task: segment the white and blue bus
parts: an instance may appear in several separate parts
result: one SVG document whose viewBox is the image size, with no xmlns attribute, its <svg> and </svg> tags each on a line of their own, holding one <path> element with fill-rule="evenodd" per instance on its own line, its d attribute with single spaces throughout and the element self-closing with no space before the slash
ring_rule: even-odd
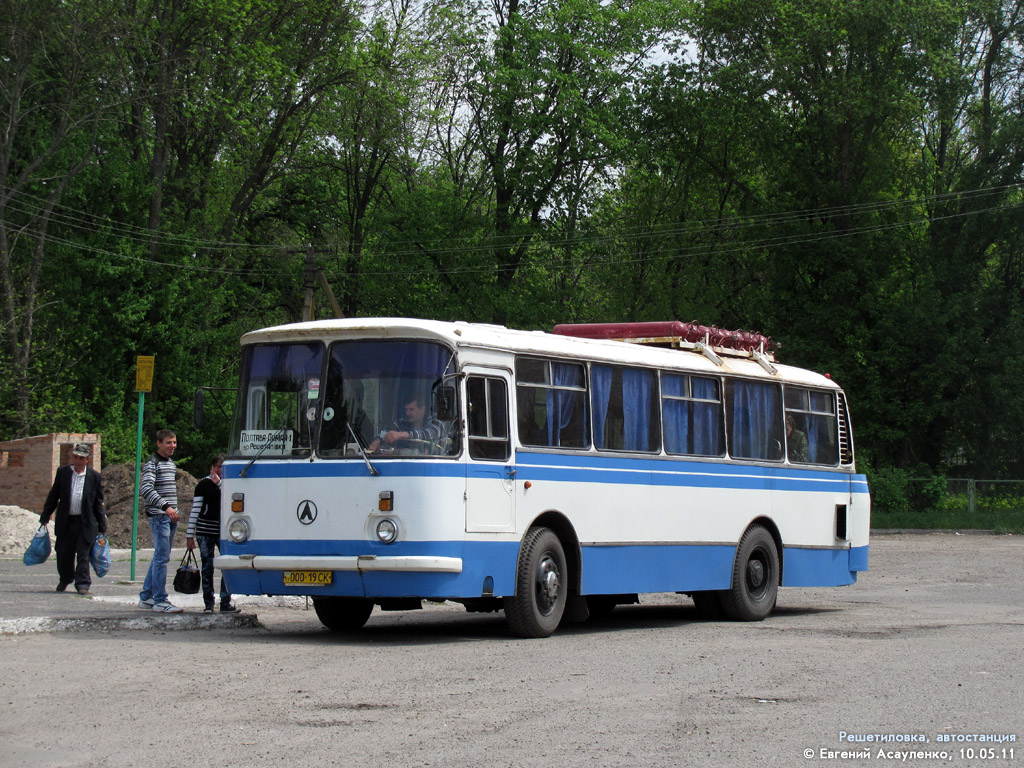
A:
<svg viewBox="0 0 1024 768">
<path fill-rule="evenodd" d="M 870 502 L 865 476 L 856 474 L 849 413 L 844 392 L 827 376 L 776 363 L 769 339 L 678 322 L 557 326 L 554 333 L 520 331 L 484 324 L 381 318 L 307 322 L 263 329 L 243 335 L 240 380 L 229 454 L 223 470 L 222 551 L 216 562 L 233 594 L 311 596 L 319 620 L 331 630 L 358 630 L 376 605 L 385 611 L 418 608 L 423 600 L 452 600 L 475 612 L 503 610 L 511 632 L 524 637 L 547 637 L 565 620 L 580 621 L 652 592 L 688 593 L 703 614 L 741 620 L 763 620 L 775 607 L 779 586 L 848 586 L 867 568 Z"/>
</svg>

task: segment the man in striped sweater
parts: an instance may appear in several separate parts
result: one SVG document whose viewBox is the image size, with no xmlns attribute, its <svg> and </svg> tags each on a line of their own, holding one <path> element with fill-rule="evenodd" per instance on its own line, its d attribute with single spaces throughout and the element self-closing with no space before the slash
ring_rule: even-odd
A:
<svg viewBox="0 0 1024 768">
<path fill-rule="evenodd" d="M 179 518 L 176 480 L 176 466 L 171 458 L 176 448 L 176 437 L 173 431 L 164 429 L 157 432 L 156 452 L 149 457 L 141 469 L 140 491 L 151 528 L 154 547 L 154 553 L 139 598 L 138 607 L 162 613 L 178 613 L 183 610 L 169 602 L 166 587 L 166 577 L 172 542 Z"/>
<path fill-rule="evenodd" d="M 190 551 L 195 548 L 198 540 L 201 558 L 201 567 L 202 589 L 206 613 L 214 613 L 214 597 L 213 582 L 215 553 L 219 550 L 221 497 L 220 480 L 223 467 L 224 455 L 219 453 L 212 459 L 209 475 L 200 480 L 195 489 L 192 508 L 187 527 L 187 547 Z M 222 575 L 220 583 L 220 613 L 237 613 L 241 610 L 231 603 L 231 595 L 227 590 Z"/>
</svg>

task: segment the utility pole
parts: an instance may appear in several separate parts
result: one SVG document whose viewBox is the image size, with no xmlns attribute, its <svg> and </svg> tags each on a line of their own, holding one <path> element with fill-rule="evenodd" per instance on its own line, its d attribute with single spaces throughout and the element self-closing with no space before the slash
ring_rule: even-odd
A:
<svg viewBox="0 0 1024 768">
<path fill-rule="evenodd" d="M 342 318 L 344 315 L 322 269 L 316 266 L 315 259 L 317 252 L 310 243 L 305 247 L 304 270 L 304 297 L 302 315 L 302 320 L 309 321 L 314 319 L 313 294 L 317 281 L 328 298 L 336 318 Z M 286 252 L 295 252 L 300 249 L 286 249 Z M 322 254 L 327 252 L 321 250 Z"/>
<path fill-rule="evenodd" d="M 315 273 L 314 252 L 311 243 L 307 245 L 305 260 L 304 283 L 305 290 L 303 308 L 302 319 L 310 322 L 313 318 L 313 293 L 315 282 Z"/>
<path fill-rule="evenodd" d="M 316 274 L 322 288 L 326 294 L 331 304 L 336 318 L 341 319 L 344 315 L 328 282 L 322 268 L 317 268 Z"/>
</svg>

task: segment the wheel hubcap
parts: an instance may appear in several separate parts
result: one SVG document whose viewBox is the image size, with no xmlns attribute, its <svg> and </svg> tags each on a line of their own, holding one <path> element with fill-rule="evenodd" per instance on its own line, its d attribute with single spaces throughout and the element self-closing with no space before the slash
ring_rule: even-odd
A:
<svg viewBox="0 0 1024 768">
<path fill-rule="evenodd" d="M 758 589 L 764 584 L 765 572 L 764 564 L 758 560 L 753 560 L 748 563 L 748 582 L 754 589 Z"/>
<path fill-rule="evenodd" d="M 538 570 L 537 592 L 538 606 L 544 613 L 548 613 L 557 602 L 560 589 L 560 577 L 557 564 L 552 557 L 546 555 L 540 562 Z"/>
</svg>

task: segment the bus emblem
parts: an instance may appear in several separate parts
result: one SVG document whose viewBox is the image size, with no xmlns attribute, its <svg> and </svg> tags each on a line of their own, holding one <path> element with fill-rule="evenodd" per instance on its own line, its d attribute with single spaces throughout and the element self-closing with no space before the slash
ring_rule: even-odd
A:
<svg viewBox="0 0 1024 768">
<path fill-rule="evenodd" d="M 297 515 L 299 522 L 305 525 L 312 524 L 316 519 L 318 512 L 316 504 L 309 500 L 302 500 L 297 507 Z"/>
</svg>

